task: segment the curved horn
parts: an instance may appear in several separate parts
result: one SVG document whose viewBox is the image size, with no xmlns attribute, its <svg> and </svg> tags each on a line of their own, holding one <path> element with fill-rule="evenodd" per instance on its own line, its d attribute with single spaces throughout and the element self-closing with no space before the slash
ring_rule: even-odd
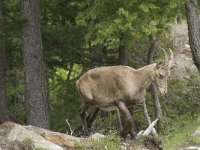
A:
<svg viewBox="0 0 200 150">
<path fill-rule="evenodd" d="M 171 49 L 169 48 L 170 53 L 169 60 L 173 60 L 173 53 Z"/>
<path fill-rule="evenodd" d="M 162 49 L 165 55 L 165 61 L 169 60 L 168 59 L 168 57 L 166 52 L 163 47 Z"/>
<path fill-rule="evenodd" d="M 169 62 L 168 63 L 170 68 L 172 66 L 173 58 L 173 52 L 169 47 L 170 54 L 168 60 L 169 58 Z"/>
</svg>

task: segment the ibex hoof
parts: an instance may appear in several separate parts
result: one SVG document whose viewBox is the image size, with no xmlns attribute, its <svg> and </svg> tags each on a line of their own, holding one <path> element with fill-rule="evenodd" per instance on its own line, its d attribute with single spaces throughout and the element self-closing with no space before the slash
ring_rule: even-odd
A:
<svg viewBox="0 0 200 150">
<path fill-rule="evenodd" d="M 120 134 L 123 139 L 126 140 L 127 136 L 127 133 L 122 131 L 121 132 Z"/>
<path fill-rule="evenodd" d="M 136 135 L 130 135 L 130 138 L 131 140 L 136 138 Z"/>
<path fill-rule="evenodd" d="M 138 134 L 134 131 L 130 133 L 130 137 L 131 139 L 135 139 L 135 138 L 137 135 Z"/>
</svg>

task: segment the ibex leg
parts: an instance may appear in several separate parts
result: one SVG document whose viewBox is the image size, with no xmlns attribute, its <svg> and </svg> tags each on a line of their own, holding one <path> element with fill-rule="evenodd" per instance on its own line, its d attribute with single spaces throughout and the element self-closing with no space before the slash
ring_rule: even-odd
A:
<svg viewBox="0 0 200 150">
<path fill-rule="evenodd" d="M 129 132 L 132 138 L 133 137 L 134 139 L 134 136 L 136 136 L 136 132 L 135 131 L 133 127 L 130 132 Z M 129 113 L 130 111 L 131 116 L 133 116 L 133 107 L 128 107 Z M 134 119 L 134 118 L 133 117 L 133 119 Z M 134 134 L 135 134 L 135 135 L 134 135 Z"/>
<path fill-rule="evenodd" d="M 125 123 L 123 124 L 123 128 L 121 132 L 121 135 L 125 140 L 127 136 L 130 132 L 131 136 L 131 140 L 132 139 L 136 136 L 136 133 L 134 129 L 134 123 L 133 118 L 129 111 L 124 103 L 120 102 L 119 101 L 118 106 L 119 110 L 125 119 Z"/>
<path fill-rule="evenodd" d="M 121 131 L 123 127 L 122 124 L 122 120 L 121 119 L 119 110 L 117 108 L 117 117 L 120 129 Z"/>
<path fill-rule="evenodd" d="M 96 107 L 92 109 L 89 115 L 86 119 L 87 123 L 87 128 L 88 126 L 89 131 L 91 131 L 91 126 L 93 122 L 97 116 L 99 112 L 99 108 L 97 107 Z"/>
<path fill-rule="evenodd" d="M 147 107 L 145 99 L 143 102 L 144 114 L 147 121 L 149 127 L 151 124 L 151 120 L 149 116 Z M 157 135 L 157 133 L 154 127 L 153 132 L 153 134 Z"/>
<path fill-rule="evenodd" d="M 85 135 L 89 135 L 89 133 L 86 120 L 86 112 L 88 108 L 88 107 L 89 106 L 84 103 L 82 103 L 80 107 L 80 116 L 82 124 L 83 130 Z"/>
</svg>

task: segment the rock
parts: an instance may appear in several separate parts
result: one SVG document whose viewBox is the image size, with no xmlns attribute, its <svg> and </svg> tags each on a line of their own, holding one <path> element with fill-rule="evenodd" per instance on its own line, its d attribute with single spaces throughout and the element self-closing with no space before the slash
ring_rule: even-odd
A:
<svg viewBox="0 0 200 150">
<path fill-rule="evenodd" d="M 33 126 L 29 125 L 27 126 L 23 126 L 28 130 L 30 130 L 34 132 L 39 135 L 43 136 L 44 138 L 45 132 L 52 132 L 50 131 L 49 130 L 38 127 Z"/>
<path fill-rule="evenodd" d="M 191 146 L 185 147 L 185 146 L 179 150 L 200 150 L 200 146 L 199 145 L 197 146 Z M 193 134 L 192 132 L 192 136 L 195 136 L 200 137 L 200 126 Z M 193 145 L 195 144 L 190 144 Z"/>
<path fill-rule="evenodd" d="M 184 24 L 172 24 L 171 27 L 171 34 L 173 42 L 174 60 L 171 72 L 171 76 L 177 78 L 189 78 L 191 73 L 195 72 L 199 72 L 193 62 L 191 50 L 188 44 L 189 43 L 188 38 L 188 30 L 187 23 L 182 23 Z"/>
<path fill-rule="evenodd" d="M 34 150 L 32 146 L 26 144 L 18 141 L 3 141 L 5 142 L 0 142 L 0 150 Z"/>
<path fill-rule="evenodd" d="M 103 138 L 107 137 L 106 136 L 102 134 L 98 133 L 96 133 L 92 135 L 88 138 L 91 140 L 97 140 Z"/>
<path fill-rule="evenodd" d="M 192 136 L 200 136 L 200 126 L 193 134 L 192 132 Z"/>
<path fill-rule="evenodd" d="M 142 144 L 138 144 L 131 140 L 129 140 L 125 142 L 121 142 L 121 146 L 120 146 L 122 150 L 150 150 L 147 148 Z"/>
<path fill-rule="evenodd" d="M 200 147 L 192 146 L 188 147 L 180 150 L 200 150 Z"/>
<path fill-rule="evenodd" d="M 174 57 L 174 63 L 171 71 L 171 75 L 174 77 L 183 78 L 188 78 L 190 77 L 190 73 L 193 72 L 198 72 L 197 68 L 196 67 L 193 62 L 192 57 L 190 52 L 190 56 L 188 56 L 182 53 L 181 55 L 181 53 L 177 51 L 175 56 Z"/>
<path fill-rule="evenodd" d="M 33 131 L 38 134 L 45 138 L 47 140 L 56 144 L 66 147 L 73 147 L 77 144 L 79 144 L 85 139 L 81 138 L 80 138 L 73 136 L 61 133 L 55 132 L 50 131 L 42 128 L 31 126 L 30 125 L 25 127 L 25 128 L 29 130 Z"/>
<path fill-rule="evenodd" d="M 80 145 L 87 145 L 91 140 L 95 140 L 106 137 L 104 135 L 97 133 L 89 137 L 85 138 L 81 138 L 56 132 L 53 132 L 42 128 L 31 126 L 25 126 L 17 124 L 11 122 L 7 122 L 1 125 L 0 126 L 0 140 L 1 146 L 7 147 L 11 146 L 11 149 L 14 142 L 16 144 L 13 149 L 24 149 L 23 146 L 25 143 L 25 146 L 31 146 L 34 148 L 42 149 L 55 150 L 61 150 L 65 149 L 74 148 L 77 144 Z"/>
<path fill-rule="evenodd" d="M 5 136 L 15 127 L 15 123 L 9 122 L 5 122 L 5 123 L 0 125 L 0 136 Z"/>
<path fill-rule="evenodd" d="M 184 23 L 180 24 L 172 24 L 171 27 L 171 34 L 173 41 L 173 48 L 174 46 L 176 50 L 177 49 L 185 47 L 186 44 L 188 44 L 188 28 L 187 23 Z"/>
<path fill-rule="evenodd" d="M 143 145 L 139 145 L 135 144 L 135 145 L 131 147 L 131 150 L 150 150 L 147 148 Z"/>
<path fill-rule="evenodd" d="M 44 129 L 38 127 L 30 126 L 25 126 L 9 122 L 6 123 L 0 126 L 0 150 L 32 150 L 36 149 L 51 150 L 59 150 L 72 149 L 76 148 L 76 144 L 78 146 L 82 146 L 88 148 L 89 148 L 91 141 L 96 140 L 98 140 L 106 137 L 105 135 L 98 133 L 96 133 L 90 136 L 91 137 L 82 138 L 64 134 L 62 133 L 54 132 Z M 121 147 L 122 149 L 133 150 L 148 150 L 148 148 L 145 148 L 145 144 L 140 144 L 132 143 L 130 140 L 130 143 L 126 141 L 127 142 L 122 142 Z M 153 144 L 154 148 L 157 143 L 155 145 L 155 140 L 153 140 Z"/>
<path fill-rule="evenodd" d="M 163 145 L 162 140 L 155 136 L 146 136 L 145 138 L 144 136 L 143 144 L 144 142 L 144 146 L 150 150 L 163 150 Z"/>
<path fill-rule="evenodd" d="M 31 143 L 28 145 L 33 145 L 35 149 L 36 148 L 38 149 L 55 150 L 62 150 L 64 149 L 60 146 L 46 140 L 41 136 L 32 131 L 28 130 L 24 127 L 20 125 L 15 125 L 15 126 L 10 132 L 7 137 L 8 140 L 11 141 L 17 141 L 15 140 L 22 142 L 27 142 Z"/>
<path fill-rule="evenodd" d="M 24 144 L 27 145 L 32 146 L 33 148 L 53 150 L 61 150 L 65 149 L 74 148 L 77 144 L 80 145 L 87 145 L 91 140 L 95 140 L 106 137 L 107 136 L 98 133 L 86 138 L 81 138 L 56 132 L 53 132 L 42 128 L 31 126 L 25 126 L 9 122 L 6 122 L 0 126 L 0 138 L 1 145 L 8 147 L 14 145 L 11 143 L 15 143 L 17 144 L 13 147 L 17 147 L 13 149 L 18 149 L 17 146 L 22 148 Z M 2 139 L 6 139 L 6 142 L 5 140 L 1 140 Z"/>
<path fill-rule="evenodd" d="M 47 140 L 62 146 L 69 147 L 75 147 L 76 144 L 80 144 L 84 139 L 75 137 L 73 136 L 68 135 L 60 133 L 52 132 L 46 132 L 44 138 Z"/>
</svg>

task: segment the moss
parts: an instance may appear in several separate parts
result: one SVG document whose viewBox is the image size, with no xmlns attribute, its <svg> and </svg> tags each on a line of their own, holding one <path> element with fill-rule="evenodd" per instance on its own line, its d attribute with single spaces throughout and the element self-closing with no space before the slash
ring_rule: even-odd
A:
<svg viewBox="0 0 200 150">
<path fill-rule="evenodd" d="M 35 145 L 34 147 L 34 141 L 31 140 L 33 139 L 28 138 L 24 140 L 23 143 L 25 146 L 26 147 L 31 147 L 29 148 L 34 149 Z"/>
<path fill-rule="evenodd" d="M 0 142 L 7 140 L 6 139 L 4 136 L 0 136 Z"/>
</svg>

